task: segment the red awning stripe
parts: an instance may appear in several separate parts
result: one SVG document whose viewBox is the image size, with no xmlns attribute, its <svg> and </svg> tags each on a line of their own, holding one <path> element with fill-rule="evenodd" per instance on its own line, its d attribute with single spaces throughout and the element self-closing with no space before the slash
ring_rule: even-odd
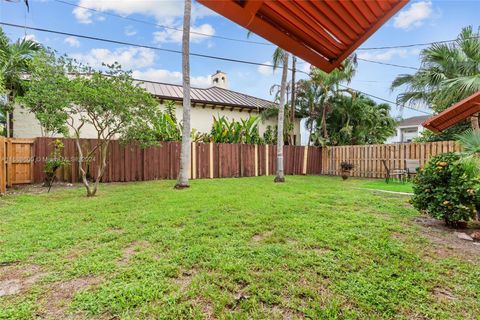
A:
<svg viewBox="0 0 480 320">
<path fill-rule="evenodd" d="M 463 121 L 476 113 L 480 112 L 480 92 L 478 92 L 448 108 L 442 112 L 435 116 L 429 119 L 422 124 L 424 127 L 435 132 L 439 132 L 444 130 L 458 123 Z"/>
<path fill-rule="evenodd" d="M 345 0 L 339 1 L 309 0 L 197 0 L 211 9 L 308 62 L 327 72 L 337 67 L 360 45 L 383 24 L 406 4 L 409 0 Z"/>
</svg>

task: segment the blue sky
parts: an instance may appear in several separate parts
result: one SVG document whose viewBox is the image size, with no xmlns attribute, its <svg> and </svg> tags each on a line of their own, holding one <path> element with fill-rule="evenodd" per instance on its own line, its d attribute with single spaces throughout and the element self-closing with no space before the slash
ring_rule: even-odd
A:
<svg viewBox="0 0 480 320">
<path fill-rule="evenodd" d="M 140 0 L 63 0 L 73 4 L 95 9 L 95 12 L 68 5 L 55 0 L 31 0 L 29 13 L 22 4 L 0 0 L 0 21 L 130 42 L 177 50 L 181 49 L 181 32 L 163 28 L 158 25 L 182 29 L 183 1 Z M 409 44 L 454 39 L 464 25 L 479 26 L 480 0 L 466 1 L 423 1 L 412 1 L 363 44 L 362 48 Z M 96 66 L 104 62 L 118 61 L 127 69 L 134 70 L 134 77 L 155 81 L 181 83 L 181 55 L 53 34 L 5 27 L 6 34 L 13 39 L 26 36 L 57 50 Z M 207 87 L 210 83 L 209 76 L 219 69 L 228 74 L 230 89 L 271 100 L 270 87 L 279 82 L 280 72 L 273 73 L 269 68 L 191 57 L 191 73 L 193 85 Z M 208 36 L 192 35 L 192 52 L 266 63 L 270 62 L 274 46 L 230 41 Z M 389 86 L 396 75 L 410 72 L 409 70 L 359 61 L 358 71 L 350 87 L 394 101 L 397 93 L 390 93 Z M 248 31 L 194 2 L 192 30 L 205 34 L 266 43 L 263 39 L 255 36 L 246 39 Z M 359 57 L 382 62 L 418 67 L 420 47 L 413 48 L 366 51 L 357 51 Z M 391 115 L 407 117 L 421 114 L 408 109 L 399 110 L 393 106 Z M 137 22 L 112 16 L 108 13 L 148 22 Z M 308 64 L 300 62 L 298 67 L 308 70 Z"/>
</svg>

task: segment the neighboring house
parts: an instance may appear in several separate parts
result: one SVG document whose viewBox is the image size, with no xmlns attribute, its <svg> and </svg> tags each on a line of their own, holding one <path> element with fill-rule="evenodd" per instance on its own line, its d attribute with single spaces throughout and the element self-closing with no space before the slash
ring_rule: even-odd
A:
<svg viewBox="0 0 480 320">
<path fill-rule="evenodd" d="M 213 117 L 226 116 L 229 120 L 233 119 L 237 120 L 246 119 L 253 115 L 259 116 L 261 112 L 273 104 L 273 102 L 234 91 L 228 89 L 228 80 L 227 76 L 224 72 L 218 71 L 212 76 L 212 87 L 206 88 L 191 88 L 191 127 L 199 132 L 210 132 L 213 122 Z M 167 101 L 172 101 L 176 102 L 176 111 L 177 119 L 181 120 L 183 116 L 183 109 L 182 105 L 183 93 L 183 89 L 181 85 L 163 83 L 148 81 L 143 81 L 142 85 L 145 89 L 156 97 L 162 106 Z M 13 136 L 20 138 L 29 138 L 45 136 L 45 133 L 33 114 L 21 107 L 16 107 L 13 113 Z M 274 127 L 278 121 L 275 117 L 259 123 L 259 130 L 262 136 L 268 125 Z M 82 132 L 82 138 L 96 138 L 96 131 L 91 127 L 86 127 Z M 300 144 L 300 119 L 296 119 L 294 131 L 295 139 L 295 144 Z"/>
<path fill-rule="evenodd" d="M 417 116 L 401 120 L 397 124 L 395 131 L 395 135 L 394 135 L 386 140 L 386 143 L 402 143 L 411 142 L 415 138 L 419 136 L 424 129 L 422 123 L 430 117 L 428 116 Z"/>
</svg>

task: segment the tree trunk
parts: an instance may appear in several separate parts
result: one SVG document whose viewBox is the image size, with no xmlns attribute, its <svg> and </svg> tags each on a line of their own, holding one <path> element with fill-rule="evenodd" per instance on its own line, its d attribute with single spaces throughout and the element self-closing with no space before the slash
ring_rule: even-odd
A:
<svg viewBox="0 0 480 320">
<path fill-rule="evenodd" d="M 75 139 L 78 155 L 78 163 L 83 185 L 85 186 L 87 193 L 87 197 L 89 197 L 93 196 L 92 193 L 91 187 L 89 183 L 87 178 L 87 174 L 83 166 L 84 161 L 83 152 L 80 142 L 80 138 L 78 134 L 77 135 Z"/>
<path fill-rule="evenodd" d="M 472 129 L 475 131 L 479 131 L 480 129 L 478 117 L 478 113 L 476 113 L 470 117 Z"/>
<path fill-rule="evenodd" d="M 280 92 L 280 96 L 278 116 L 277 145 L 277 169 L 276 176 L 273 182 L 285 182 L 284 171 L 283 151 L 284 141 L 284 111 L 286 95 L 287 76 L 288 70 L 288 53 L 284 51 L 284 61 L 283 65 Z"/>
<path fill-rule="evenodd" d="M 294 133 L 295 131 L 295 116 L 296 96 L 296 78 L 295 80 L 296 72 L 296 62 L 297 58 L 294 56 L 292 56 L 292 66 L 291 87 L 291 99 L 290 116 L 290 120 L 292 124 L 292 130 L 291 137 L 292 145 L 295 145 Z"/>
<path fill-rule="evenodd" d="M 189 53 L 190 27 L 191 9 L 191 0 L 185 0 L 182 45 L 182 56 L 183 90 L 183 121 L 182 140 L 181 149 L 180 168 L 177 181 L 175 188 L 178 189 L 189 188 L 189 183 L 188 178 L 189 173 L 190 149 L 190 136 L 191 132 L 190 115 L 190 76 Z"/>
</svg>

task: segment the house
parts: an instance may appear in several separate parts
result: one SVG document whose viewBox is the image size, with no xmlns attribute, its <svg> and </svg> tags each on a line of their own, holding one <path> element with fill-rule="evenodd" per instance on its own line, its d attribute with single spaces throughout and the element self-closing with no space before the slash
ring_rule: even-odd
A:
<svg viewBox="0 0 480 320">
<path fill-rule="evenodd" d="M 215 117 L 226 116 L 229 120 L 236 119 L 234 120 L 246 119 L 253 115 L 258 116 L 264 110 L 273 104 L 273 102 L 238 92 L 229 89 L 228 75 L 220 70 L 211 76 L 212 86 L 208 88 L 191 88 L 191 127 L 198 132 L 210 132 Z M 181 85 L 148 81 L 142 81 L 142 85 L 145 89 L 156 97 L 162 107 L 167 100 L 176 102 L 176 113 L 177 119 L 181 120 L 183 116 L 183 109 L 182 105 L 183 95 L 183 89 Z M 33 114 L 21 107 L 16 107 L 13 113 L 13 137 L 22 138 L 33 138 L 47 135 L 42 128 Z M 277 121 L 275 117 L 259 123 L 259 131 L 262 136 L 268 126 L 274 127 Z M 85 127 L 81 134 L 81 138 L 96 138 L 96 132 L 93 127 Z M 300 119 L 296 119 L 294 128 L 295 144 L 300 144 Z"/>
<path fill-rule="evenodd" d="M 386 140 L 386 143 L 404 143 L 411 142 L 415 138 L 419 136 L 424 129 L 422 123 L 430 117 L 428 116 L 417 116 L 408 118 L 401 120 L 397 123 L 395 134 L 391 137 Z"/>
</svg>

